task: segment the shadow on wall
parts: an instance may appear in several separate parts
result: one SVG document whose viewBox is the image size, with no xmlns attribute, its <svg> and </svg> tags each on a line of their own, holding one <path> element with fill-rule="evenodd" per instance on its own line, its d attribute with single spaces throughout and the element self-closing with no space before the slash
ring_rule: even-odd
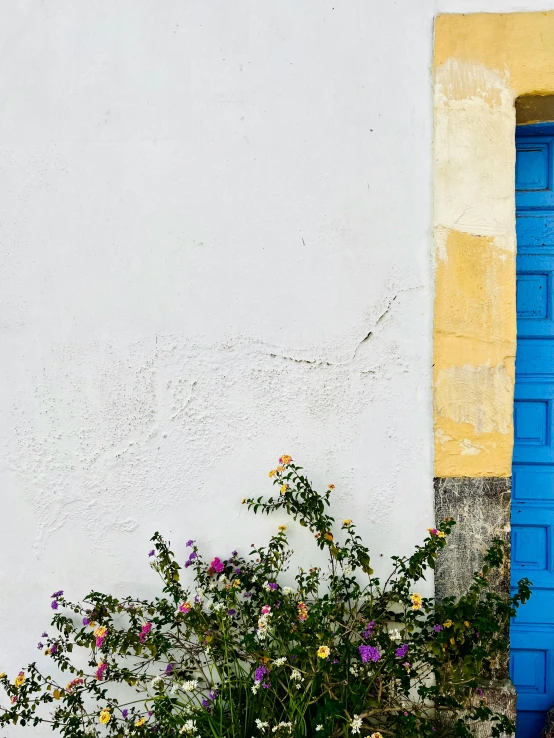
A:
<svg viewBox="0 0 554 738">
<path fill-rule="evenodd" d="M 516 109 L 516 121 L 517 125 L 522 125 L 543 122 L 554 122 L 554 95 L 529 95 L 517 97 L 515 105 Z"/>
</svg>

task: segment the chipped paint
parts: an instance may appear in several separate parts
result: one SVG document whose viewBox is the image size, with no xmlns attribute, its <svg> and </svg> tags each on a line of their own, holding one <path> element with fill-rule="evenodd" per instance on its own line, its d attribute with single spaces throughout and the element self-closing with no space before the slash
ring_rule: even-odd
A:
<svg viewBox="0 0 554 738">
<path fill-rule="evenodd" d="M 516 339 L 515 302 L 515 216 L 514 185 L 516 97 L 522 95 L 551 94 L 554 87 L 554 12 L 540 13 L 441 15 L 435 23 L 434 162 L 435 315 L 434 330 L 434 384 L 435 476 L 507 476 L 511 475 L 513 394 Z"/>
</svg>

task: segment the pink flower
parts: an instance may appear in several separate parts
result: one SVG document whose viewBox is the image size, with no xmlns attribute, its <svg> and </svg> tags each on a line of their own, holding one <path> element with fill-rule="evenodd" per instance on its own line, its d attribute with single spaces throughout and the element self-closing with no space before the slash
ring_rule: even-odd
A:
<svg viewBox="0 0 554 738">
<path fill-rule="evenodd" d="M 190 611 L 191 607 L 191 606 L 190 602 L 186 601 L 188 602 L 184 602 L 179 605 L 179 611 L 186 614 Z"/>
<path fill-rule="evenodd" d="M 104 677 L 105 673 L 107 669 L 107 664 L 103 662 L 100 662 L 97 669 L 95 673 L 97 680 L 101 681 Z"/>
<path fill-rule="evenodd" d="M 262 616 L 271 612 L 271 607 L 268 605 L 264 605 L 261 610 Z"/>
<path fill-rule="evenodd" d="M 142 626 L 141 631 L 139 635 L 139 639 L 141 643 L 144 643 L 149 633 L 151 632 L 152 628 L 152 623 L 148 622 Z"/>
<path fill-rule="evenodd" d="M 218 557 L 214 557 L 214 558 L 211 562 L 208 570 L 208 574 L 220 573 L 224 571 L 224 565 L 222 561 Z"/>
</svg>

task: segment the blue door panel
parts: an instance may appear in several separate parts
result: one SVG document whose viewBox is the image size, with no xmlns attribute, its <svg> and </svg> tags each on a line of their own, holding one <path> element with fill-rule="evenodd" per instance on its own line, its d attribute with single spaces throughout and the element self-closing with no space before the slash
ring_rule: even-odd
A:
<svg viewBox="0 0 554 738">
<path fill-rule="evenodd" d="M 554 463 L 554 441 L 551 430 L 554 411 L 554 382 L 526 382 L 522 381 L 516 384 L 514 402 L 514 444 L 513 459 L 514 463 Z"/>
<path fill-rule="evenodd" d="M 514 512 L 519 510 L 525 505 L 536 503 L 540 504 L 543 500 L 554 504 L 554 469 L 550 467 L 518 465 L 514 464 L 513 468 L 512 487 L 512 507 Z"/>
<path fill-rule="evenodd" d="M 541 379 L 554 379 L 553 373 L 554 365 L 554 341 L 547 338 L 538 341 L 536 336 L 520 336 L 518 340 L 516 360 L 516 379 L 521 381 L 526 378 L 538 380 Z"/>
<path fill-rule="evenodd" d="M 516 142 L 517 151 L 516 160 L 516 206 L 518 210 L 545 208 L 550 209 L 554 208 L 554 184 L 553 180 L 554 168 L 554 136 L 525 136 L 526 140 L 520 137 Z"/>
<path fill-rule="evenodd" d="M 521 255 L 518 259 L 516 282 L 516 306 L 518 325 L 518 337 L 554 337 L 553 282 L 554 261 L 551 256 Z"/>
<path fill-rule="evenodd" d="M 518 708 L 535 710 L 539 708 L 546 711 L 551 705 L 554 700 L 554 651 L 552 647 L 552 641 L 554 637 L 554 628 L 545 628 L 540 630 L 521 628 L 511 635 L 511 653 L 510 676 L 518 692 Z"/>
<path fill-rule="evenodd" d="M 554 520 L 550 510 L 528 506 L 524 507 L 516 505 L 512 515 L 512 559 L 511 572 L 512 582 L 514 586 L 520 578 L 526 576 L 532 579 L 534 587 L 554 589 L 554 550 L 553 546 Z"/>
<path fill-rule="evenodd" d="M 533 593 L 530 601 L 520 609 L 510 628 L 510 674 L 518 693 L 516 738 L 539 738 L 547 711 L 554 703 L 554 125 L 518 127 L 516 138 L 516 231 L 517 239 L 516 294 L 517 329 L 516 380 L 514 399 L 514 435 L 511 531 L 511 585 L 514 592 L 518 580 L 525 576 L 531 580 Z"/>
<path fill-rule="evenodd" d="M 554 223 L 549 212 L 533 211 L 521 211 L 516 214 L 516 230 L 518 255 L 529 253 L 534 253 L 551 254 L 554 250 Z"/>
<path fill-rule="evenodd" d="M 512 624 L 511 635 L 511 639 L 513 642 L 514 633 L 520 626 L 533 624 L 548 625 L 554 625 L 554 592 L 549 589 L 541 589 L 533 586 L 532 603 L 530 601 L 518 610 L 518 614 Z M 528 578 L 533 582 L 533 576 Z"/>
</svg>

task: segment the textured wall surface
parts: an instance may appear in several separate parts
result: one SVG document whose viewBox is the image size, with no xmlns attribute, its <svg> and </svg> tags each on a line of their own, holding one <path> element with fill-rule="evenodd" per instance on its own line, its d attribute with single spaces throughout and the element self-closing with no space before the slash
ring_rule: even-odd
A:
<svg viewBox="0 0 554 738">
<path fill-rule="evenodd" d="M 512 425 L 516 338 L 515 285 L 515 213 L 514 188 L 516 97 L 526 95 L 550 95 L 554 90 L 554 12 L 499 14 L 491 13 L 460 15 L 440 15 L 435 26 L 434 236 L 436 264 L 434 346 L 435 475 L 440 476 L 494 477 L 511 475 L 513 431 Z"/>
<path fill-rule="evenodd" d="M 0 668 L 11 671 L 36 656 L 35 643 L 49 617 L 49 594 L 60 587 L 75 598 L 91 588 L 146 593 L 155 583 L 147 564 L 148 537 L 157 528 L 170 537 L 179 553 L 189 535 L 201 540 L 212 555 L 261 539 L 277 522 L 255 520 L 239 504 L 241 496 L 270 490 L 266 472 L 283 451 L 302 461 L 317 483 L 335 482 L 340 515 L 347 512 L 370 538 L 377 567 L 391 552 L 408 552 L 433 519 L 431 366 L 432 272 L 430 240 L 432 115 L 431 64 L 434 13 L 440 11 L 536 9 L 545 5 L 540 1 L 410 0 L 333 3 L 326 0 L 282 0 L 278 3 L 129 0 L 91 2 L 20 0 L 4 4 L 0 29 L 0 282 L 2 349 L 0 433 L 2 548 L 0 563 Z M 307 540 L 293 532 L 294 547 L 301 550 Z M 492 384 L 502 391 L 501 375 Z"/>
</svg>

